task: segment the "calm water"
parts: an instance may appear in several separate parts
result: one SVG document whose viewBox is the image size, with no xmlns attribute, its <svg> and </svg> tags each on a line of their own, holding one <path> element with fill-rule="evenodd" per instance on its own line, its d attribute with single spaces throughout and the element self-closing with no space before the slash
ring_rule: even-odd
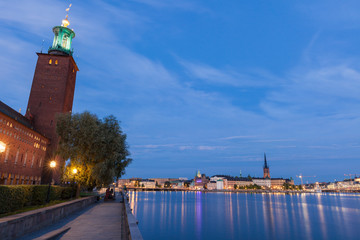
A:
<svg viewBox="0 0 360 240">
<path fill-rule="evenodd" d="M 139 222 L 139 227 L 145 240 L 156 239 L 164 239 L 168 240 L 179 239 L 304 239 L 360 239 L 360 195 L 350 194 L 294 194 L 290 195 L 280 194 L 219 193 L 183 192 L 130 192 L 129 196 L 131 207 Z"/>
</svg>

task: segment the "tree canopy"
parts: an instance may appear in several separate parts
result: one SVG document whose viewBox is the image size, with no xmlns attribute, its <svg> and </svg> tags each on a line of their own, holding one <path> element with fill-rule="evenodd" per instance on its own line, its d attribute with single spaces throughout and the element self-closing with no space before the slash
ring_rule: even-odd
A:
<svg viewBox="0 0 360 240">
<path fill-rule="evenodd" d="M 120 177 L 125 173 L 125 169 L 133 160 L 127 156 L 130 155 L 126 141 L 126 135 L 122 131 L 119 122 L 115 117 L 111 115 L 104 118 L 100 119 L 94 114 L 87 112 L 76 114 L 60 114 L 57 118 L 57 133 L 59 137 L 58 154 L 65 159 L 70 159 L 70 163 L 66 166 L 63 177 L 63 181 L 71 181 L 75 180 L 79 183 L 91 187 L 109 184 Z M 75 167 L 77 169 L 77 173 L 72 172 Z"/>
</svg>

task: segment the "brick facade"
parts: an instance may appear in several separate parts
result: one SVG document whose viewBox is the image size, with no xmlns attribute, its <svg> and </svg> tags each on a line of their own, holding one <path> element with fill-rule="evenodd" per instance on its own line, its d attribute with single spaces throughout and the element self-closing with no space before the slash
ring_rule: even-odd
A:
<svg viewBox="0 0 360 240">
<path fill-rule="evenodd" d="M 35 71 L 27 108 L 26 116 L 31 122 L 35 129 L 40 133 L 50 139 L 50 144 L 48 147 L 45 163 L 47 166 L 49 161 L 53 160 L 57 160 L 57 165 L 54 171 L 54 179 L 58 184 L 60 181 L 60 169 L 64 164 L 64 160 L 55 156 L 58 140 L 56 132 L 56 115 L 59 113 L 67 113 L 72 111 L 72 108 L 75 88 L 76 76 L 78 68 L 72 56 L 68 55 L 49 54 L 37 53 L 38 59 Z M 50 178 L 47 169 L 44 169 L 42 176 L 44 183 L 49 182 Z"/>
<path fill-rule="evenodd" d="M 0 184 L 40 184 L 43 167 L 49 140 L 34 130 L 29 121 L 22 115 L 9 107 L 0 101 L 0 138 L 1 142 L 5 143 L 6 147 L 4 152 L 0 154 Z"/>
</svg>

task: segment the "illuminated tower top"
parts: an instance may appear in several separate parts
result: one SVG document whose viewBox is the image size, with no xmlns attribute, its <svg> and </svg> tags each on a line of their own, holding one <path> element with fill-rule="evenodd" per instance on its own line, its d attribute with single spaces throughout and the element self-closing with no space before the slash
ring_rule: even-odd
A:
<svg viewBox="0 0 360 240">
<path fill-rule="evenodd" d="M 70 4 L 68 9 L 67 7 L 66 11 L 66 15 L 65 19 L 62 20 L 62 22 L 61 26 L 55 26 L 53 29 L 54 34 L 54 38 L 52 46 L 49 48 L 48 52 L 49 54 L 62 55 L 71 55 L 73 54 L 73 50 L 71 48 L 72 40 L 75 36 L 75 34 L 73 30 L 67 27 L 70 25 L 68 18 L 69 11 L 72 4 Z"/>
</svg>

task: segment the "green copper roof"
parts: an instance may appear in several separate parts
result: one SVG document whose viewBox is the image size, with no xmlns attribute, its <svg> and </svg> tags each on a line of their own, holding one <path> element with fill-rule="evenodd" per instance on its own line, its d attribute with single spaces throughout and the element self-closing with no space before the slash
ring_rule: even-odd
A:
<svg viewBox="0 0 360 240">
<path fill-rule="evenodd" d="M 71 48 L 72 40 L 75 36 L 75 35 L 74 31 L 66 27 L 60 26 L 55 26 L 53 29 L 54 35 L 55 33 L 54 38 L 52 46 L 49 48 L 48 53 L 55 52 L 59 52 L 63 53 L 67 55 L 71 55 L 73 54 L 73 50 Z"/>
</svg>

